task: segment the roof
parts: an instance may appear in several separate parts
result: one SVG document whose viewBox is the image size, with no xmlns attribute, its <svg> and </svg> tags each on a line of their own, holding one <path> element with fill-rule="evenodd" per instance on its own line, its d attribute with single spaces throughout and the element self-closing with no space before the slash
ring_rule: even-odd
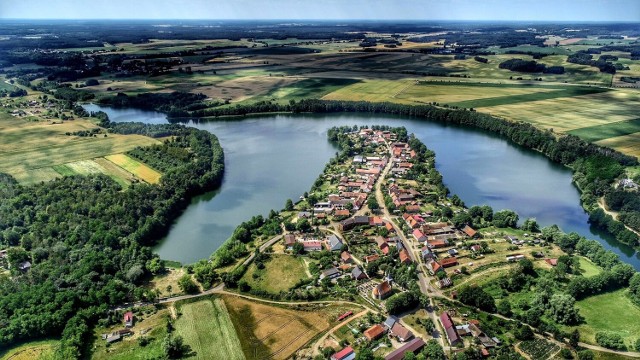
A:
<svg viewBox="0 0 640 360">
<path fill-rule="evenodd" d="M 388 328 L 391 329 L 395 324 L 395 323 L 399 321 L 399 320 L 396 316 L 390 315 L 385 320 L 383 324 Z"/>
<path fill-rule="evenodd" d="M 352 269 L 351 276 L 355 279 L 359 279 L 367 276 L 366 275 L 357 265 L 353 270 Z"/>
<path fill-rule="evenodd" d="M 349 216 L 350 212 L 348 211 L 350 210 L 344 209 L 340 210 L 336 210 L 334 213 L 335 216 Z"/>
<path fill-rule="evenodd" d="M 331 356 L 333 357 L 330 358 L 337 360 L 341 360 L 355 352 L 351 346 L 347 346 L 338 352 Z"/>
<path fill-rule="evenodd" d="M 426 345 L 424 341 L 420 338 L 415 338 L 396 350 L 388 354 L 384 359 L 387 360 L 403 360 L 405 353 L 410 353 L 408 352 L 414 353 L 422 349 Z"/>
<path fill-rule="evenodd" d="M 341 254 L 341 258 L 343 261 L 347 261 L 351 259 L 351 256 L 349 252 L 347 251 L 343 251 Z"/>
<path fill-rule="evenodd" d="M 413 236 L 418 240 L 424 237 L 425 237 L 424 233 L 418 229 L 414 229 L 413 232 Z"/>
<path fill-rule="evenodd" d="M 337 246 L 342 245 L 342 241 L 334 234 L 328 238 L 328 242 L 332 248 Z"/>
<path fill-rule="evenodd" d="M 441 259 L 440 262 L 443 267 L 452 266 L 458 263 L 457 258 L 453 257 L 449 258 Z"/>
<path fill-rule="evenodd" d="M 285 235 L 284 236 L 284 241 L 286 245 L 291 245 L 295 244 L 296 240 L 295 236 L 292 234 L 287 234 Z"/>
<path fill-rule="evenodd" d="M 403 326 L 398 322 L 396 322 L 392 328 L 391 331 L 393 334 L 402 339 L 406 340 L 412 337 L 413 333 Z"/>
<path fill-rule="evenodd" d="M 367 263 L 378 260 L 379 259 L 379 255 L 375 254 L 373 255 L 365 256 L 364 259 Z"/>
<path fill-rule="evenodd" d="M 402 249 L 399 253 L 399 256 L 400 260 L 402 263 L 411 262 L 411 258 L 410 258 L 409 254 L 406 249 Z"/>
<path fill-rule="evenodd" d="M 478 232 L 469 226 L 467 224 L 462 230 L 464 233 L 470 237 L 474 237 L 477 233 Z"/>
<path fill-rule="evenodd" d="M 322 275 L 325 277 L 329 277 L 337 275 L 341 274 L 340 273 L 338 269 L 334 267 L 331 268 L 323 271 L 322 270 Z"/>
<path fill-rule="evenodd" d="M 445 327 L 446 328 L 453 327 L 453 322 L 449 314 L 445 310 L 440 316 L 440 320 L 444 328 Z"/>
<path fill-rule="evenodd" d="M 545 262 L 552 266 L 557 266 L 558 260 L 559 259 L 545 259 Z"/>
<path fill-rule="evenodd" d="M 124 320 L 127 321 L 131 321 L 133 318 L 133 313 L 130 311 L 124 314 Z"/>
<path fill-rule="evenodd" d="M 364 331 L 364 335 L 367 339 L 372 340 L 374 340 L 378 338 L 384 334 L 385 330 L 380 324 L 376 324 Z"/>
<path fill-rule="evenodd" d="M 373 292 L 374 296 L 383 296 L 391 292 L 392 288 L 389 282 L 386 280 L 374 287 Z"/>
</svg>

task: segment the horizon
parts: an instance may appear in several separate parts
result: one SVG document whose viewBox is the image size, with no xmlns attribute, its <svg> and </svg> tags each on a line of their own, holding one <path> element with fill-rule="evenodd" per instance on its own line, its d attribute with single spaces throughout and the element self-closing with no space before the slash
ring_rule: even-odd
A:
<svg viewBox="0 0 640 360">
<path fill-rule="evenodd" d="M 0 20 L 128 20 L 227 21 L 231 20 L 252 21 L 441 21 L 536 22 L 640 22 L 640 2 L 633 0 L 540 0 L 533 2 L 522 0 L 486 0 L 480 3 L 474 0 L 406 0 L 402 1 L 386 0 L 326 0 L 322 2 L 307 0 L 283 0 L 268 2 L 257 0 L 220 0 L 212 4 L 206 0 L 141 0 L 134 2 L 122 0 L 94 0 L 89 8 L 84 0 L 61 0 L 52 5 L 49 0 L 25 0 L 18 2 L 0 2 Z"/>
</svg>

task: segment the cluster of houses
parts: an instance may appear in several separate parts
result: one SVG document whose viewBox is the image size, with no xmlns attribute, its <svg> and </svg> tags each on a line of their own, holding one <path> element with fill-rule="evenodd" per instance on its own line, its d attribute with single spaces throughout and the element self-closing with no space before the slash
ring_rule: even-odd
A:
<svg viewBox="0 0 640 360">
<path fill-rule="evenodd" d="M 414 334 L 409 330 L 401 324 L 398 318 L 394 316 L 388 316 L 382 324 L 375 324 L 363 332 L 364 337 L 369 341 L 373 341 L 379 339 L 386 334 L 391 337 L 402 343 L 406 342 L 414 338 Z"/>
<path fill-rule="evenodd" d="M 119 341 L 124 337 L 133 335 L 133 331 L 131 329 L 134 323 L 134 314 L 130 311 L 124 314 L 123 319 L 123 323 L 125 327 L 124 329 L 116 330 L 109 334 L 102 334 L 102 339 L 106 341 L 108 345 L 109 344 Z"/>
<path fill-rule="evenodd" d="M 391 174 L 397 177 L 401 177 L 409 170 L 414 166 L 410 161 L 412 159 L 417 155 L 415 151 L 406 143 L 399 142 L 391 143 L 391 151 L 393 166 L 390 171 Z M 412 198 L 408 198 L 405 200 L 401 200 L 395 205 L 398 207 L 405 205 L 413 200 Z M 396 202 L 396 198 L 395 200 L 394 195 L 390 194 L 395 204 Z M 396 195 L 397 198 L 401 195 Z"/>
<path fill-rule="evenodd" d="M 489 349 L 500 345 L 500 340 L 494 337 L 492 338 L 486 335 L 480 328 L 480 323 L 476 320 L 472 320 L 467 323 L 460 325 L 456 325 L 449 313 L 449 312 L 445 311 L 440 315 L 439 319 L 446 335 L 446 339 L 450 346 L 458 346 L 463 344 L 463 337 L 472 337 L 477 340 L 477 342 L 483 346 L 482 351 L 482 355 L 486 357 L 489 356 L 488 348 Z"/>
<path fill-rule="evenodd" d="M 330 235 L 325 238 L 308 237 L 303 235 L 299 237 L 292 233 L 284 235 L 284 245 L 286 250 L 292 250 L 294 245 L 298 242 L 302 244 L 306 252 L 320 251 L 324 250 L 333 251 L 340 251 L 344 245 L 342 240 L 337 235 L 333 234 Z"/>
</svg>

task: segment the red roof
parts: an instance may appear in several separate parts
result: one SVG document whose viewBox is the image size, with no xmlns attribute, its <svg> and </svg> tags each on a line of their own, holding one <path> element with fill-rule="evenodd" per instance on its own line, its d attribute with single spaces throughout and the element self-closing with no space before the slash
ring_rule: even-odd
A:
<svg viewBox="0 0 640 360">
<path fill-rule="evenodd" d="M 347 260 L 348 262 L 351 258 L 351 256 L 349 252 L 345 251 L 344 250 L 341 254 L 341 259 L 346 262 Z"/>
<path fill-rule="evenodd" d="M 375 254 L 373 255 L 365 256 L 364 258 L 365 262 L 369 263 L 370 262 L 375 261 L 379 259 L 379 255 Z"/>
<path fill-rule="evenodd" d="M 380 324 L 376 324 L 363 332 L 364 336 L 370 341 L 377 339 L 383 335 L 385 331 L 385 330 Z"/>
<path fill-rule="evenodd" d="M 470 237 L 474 237 L 477 233 L 478 232 L 469 226 L 467 225 L 463 228 L 463 232 L 464 232 Z"/>
<path fill-rule="evenodd" d="M 426 237 L 425 236 L 422 231 L 418 230 L 420 229 L 416 229 L 414 230 L 413 231 L 413 235 L 416 239 L 420 239 L 424 237 Z"/>
<path fill-rule="evenodd" d="M 440 262 L 443 267 L 445 267 L 454 266 L 458 264 L 457 259 L 454 257 L 450 257 L 452 258 L 446 258 L 441 260 Z"/>
<path fill-rule="evenodd" d="M 130 312 L 125 313 L 124 316 L 124 320 L 125 322 L 129 322 L 132 321 L 133 317 L 133 313 L 129 311 Z"/>
<path fill-rule="evenodd" d="M 411 262 L 411 259 L 408 252 L 407 253 L 406 249 L 402 249 L 399 253 L 400 262 L 403 263 Z"/>
<path fill-rule="evenodd" d="M 392 291 L 392 288 L 388 281 L 384 281 L 378 285 L 372 290 L 374 297 L 384 297 Z"/>
<path fill-rule="evenodd" d="M 345 209 L 341 210 L 336 210 L 334 213 L 335 216 L 349 216 L 350 213 L 349 210 Z"/>
<path fill-rule="evenodd" d="M 545 263 L 546 261 L 549 265 L 553 266 L 557 266 L 558 260 L 559 259 L 545 259 Z"/>
<path fill-rule="evenodd" d="M 337 360 L 341 360 L 352 354 L 354 351 L 352 347 L 351 346 L 347 346 L 349 347 L 346 347 L 340 351 L 334 354 L 331 358 Z"/>
<path fill-rule="evenodd" d="M 428 246 L 432 247 L 433 248 L 445 247 L 447 244 L 447 242 L 443 240 L 430 240 L 432 241 L 428 241 Z"/>
</svg>

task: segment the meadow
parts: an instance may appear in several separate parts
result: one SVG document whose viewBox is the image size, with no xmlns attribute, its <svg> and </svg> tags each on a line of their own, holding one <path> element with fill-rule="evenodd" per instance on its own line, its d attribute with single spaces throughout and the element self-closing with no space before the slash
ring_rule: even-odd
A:
<svg viewBox="0 0 640 360">
<path fill-rule="evenodd" d="M 257 269 L 255 263 L 252 263 L 242 279 L 246 281 L 252 288 L 263 290 L 273 294 L 288 290 L 300 281 L 308 278 L 306 266 L 301 257 L 286 255 L 275 255 L 270 255 L 270 260 L 264 263 L 265 268 L 261 270 Z"/>
<path fill-rule="evenodd" d="M 176 333 L 182 336 L 193 352 L 193 356 L 189 356 L 185 358 L 198 359 L 210 359 L 219 358 L 233 360 L 240 360 L 245 359 L 240 345 L 240 341 L 232 323 L 224 301 L 219 298 L 210 297 L 191 302 L 177 303 L 178 318 L 175 322 Z"/>
<path fill-rule="evenodd" d="M 0 360 L 47 360 L 54 359 L 54 351 L 59 341 L 53 340 L 42 340 L 40 341 L 34 341 L 26 343 L 4 351 L 0 351 Z"/>
<path fill-rule="evenodd" d="M 151 168 L 143 163 L 136 160 L 124 154 L 116 154 L 105 156 L 105 159 L 111 162 L 129 172 L 139 178 L 150 184 L 155 184 L 159 182 L 161 175 L 159 172 Z"/>
</svg>

